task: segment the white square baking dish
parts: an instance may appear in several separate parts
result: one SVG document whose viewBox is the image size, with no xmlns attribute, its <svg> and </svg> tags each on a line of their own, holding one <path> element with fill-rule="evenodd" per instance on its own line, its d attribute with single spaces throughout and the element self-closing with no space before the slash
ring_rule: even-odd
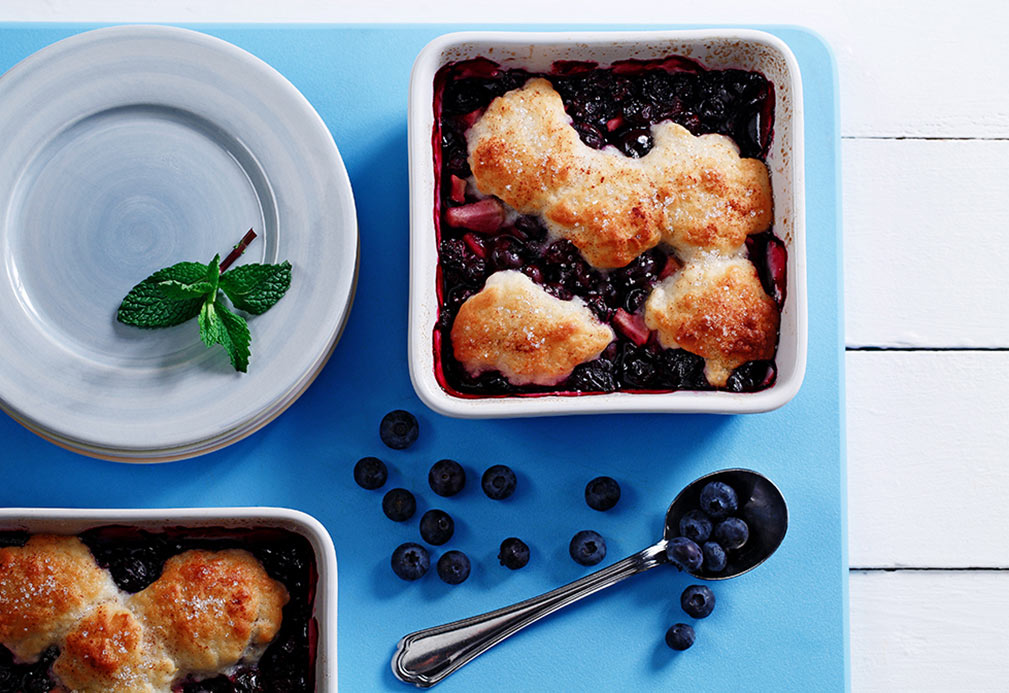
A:
<svg viewBox="0 0 1009 693">
<path fill-rule="evenodd" d="M 807 339 L 802 88 L 797 60 L 783 41 L 765 32 L 737 29 L 551 33 L 523 32 L 463 32 L 444 35 L 427 44 L 414 63 L 409 92 L 410 244 L 410 289 L 408 354 L 411 379 L 420 398 L 433 410 L 449 416 L 472 418 L 627 412 L 755 413 L 779 408 L 798 392 L 805 372 Z M 436 223 L 436 183 L 433 135 L 435 126 L 434 85 L 436 72 L 447 64 L 479 57 L 488 58 L 505 67 L 516 67 L 535 72 L 549 72 L 554 61 L 591 61 L 603 67 L 624 59 L 648 60 L 684 55 L 710 69 L 736 68 L 761 73 L 774 84 L 775 103 L 773 140 L 766 161 L 770 173 L 774 208 L 774 234 L 784 241 L 788 253 L 786 302 L 782 306 L 779 343 L 776 357 L 777 377 L 773 385 L 758 392 L 678 391 L 663 393 L 618 392 L 605 394 L 474 397 L 450 393 L 438 381 L 435 370 L 434 328 L 440 311 L 437 292 L 438 234 Z"/>
<path fill-rule="evenodd" d="M 313 615 L 317 625 L 316 668 L 316 692 L 331 693 L 337 691 L 337 566 L 335 550 L 330 535 L 318 520 L 300 511 L 269 507 L 236 507 L 228 508 L 141 509 L 86 509 L 0 508 L 0 531 L 23 531 L 32 534 L 43 533 L 73 535 L 102 526 L 123 526 L 155 533 L 169 528 L 203 530 L 210 528 L 229 530 L 262 529 L 279 529 L 297 534 L 307 539 L 314 552 L 318 576 L 313 603 Z"/>
</svg>

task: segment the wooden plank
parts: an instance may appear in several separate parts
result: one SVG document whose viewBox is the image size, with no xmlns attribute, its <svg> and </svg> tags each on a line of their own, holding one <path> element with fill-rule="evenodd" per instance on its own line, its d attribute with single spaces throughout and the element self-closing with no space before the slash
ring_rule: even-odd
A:
<svg viewBox="0 0 1009 693">
<path fill-rule="evenodd" d="M 1009 398 L 1006 394 L 1009 352 L 848 352 L 846 356 L 848 431 L 848 497 L 849 563 L 856 567 L 1009 567 L 1009 513 L 1004 512 L 1009 481 Z"/>
<path fill-rule="evenodd" d="M 1002 692 L 1007 691 L 1006 656 L 1009 650 L 1009 572 L 923 572 L 870 573 L 854 572 L 850 575 L 850 633 L 852 690 L 861 693 L 904 691 L 947 693 L 951 691 Z"/>
<path fill-rule="evenodd" d="M 802 0 L 784 0 L 773 5 L 745 0 L 725 0 L 719 3 L 650 3 L 646 11 L 628 12 L 626 7 L 610 0 L 546 3 L 536 0 L 516 0 L 491 6 L 470 0 L 442 0 L 436 3 L 410 2 L 356 3 L 297 0 L 251 3 L 246 0 L 216 0 L 194 3 L 184 0 L 165 0 L 155 3 L 96 0 L 4 0 L 3 19 L 12 21 L 365 22 L 396 22 L 553 23 L 641 23 L 645 25 L 725 25 L 729 26 L 800 25 L 818 31 L 832 45 L 839 67 L 843 133 L 848 136 L 1009 137 L 1009 90 L 1002 88 L 1009 80 L 1009 52 L 1005 51 L 1006 25 L 1009 15 L 1006 4 L 971 1 L 955 3 L 880 3 L 869 0 L 853 0 L 843 3 L 809 3 Z"/>
<path fill-rule="evenodd" d="M 1009 347 L 1009 301 L 1004 300 L 1009 262 L 1009 176 L 1005 175 L 1009 152 L 1009 141 L 845 140 L 842 147 L 843 166 L 846 339 L 848 346 Z"/>
</svg>

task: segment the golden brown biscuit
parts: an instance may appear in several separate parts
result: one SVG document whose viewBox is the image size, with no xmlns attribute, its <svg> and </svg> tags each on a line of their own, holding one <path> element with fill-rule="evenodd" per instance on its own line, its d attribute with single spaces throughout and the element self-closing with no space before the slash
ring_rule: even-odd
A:
<svg viewBox="0 0 1009 693">
<path fill-rule="evenodd" d="M 67 635 L 53 668 L 63 685 L 76 693 L 166 693 L 176 672 L 175 664 L 165 654 L 163 648 L 146 633 L 133 614 L 119 603 L 107 602 L 92 609 Z"/>
<path fill-rule="evenodd" d="M 470 166 L 479 190 L 485 194 L 493 194 L 521 213 L 537 214 L 550 202 L 557 192 L 567 186 L 583 166 L 577 154 L 585 149 L 571 125 L 560 97 L 547 80 L 534 77 L 520 89 L 513 90 L 495 99 L 467 133 Z"/>
<path fill-rule="evenodd" d="M 740 157 L 736 146 L 730 138 L 715 133 L 696 137 L 680 125 L 669 122 L 662 122 L 653 127 L 654 147 L 641 161 L 651 172 L 651 178 L 656 185 L 658 200 L 664 211 L 663 239 L 682 254 L 688 255 L 696 249 L 714 250 L 730 254 L 743 247 L 747 235 L 767 230 L 772 222 L 772 195 L 766 166 L 760 160 Z"/>
<path fill-rule="evenodd" d="M 645 322 L 650 329 L 657 330 L 660 343 L 666 348 L 681 348 L 706 358 L 705 373 L 710 385 L 724 387 L 733 370 L 747 361 L 770 359 L 774 357 L 779 319 L 778 307 L 765 293 L 754 266 L 745 258 L 727 258 L 714 253 L 703 253 L 654 289 L 645 304 Z"/>
<path fill-rule="evenodd" d="M 563 301 L 549 294 L 521 272 L 511 270 L 494 273 L 487 281 L 484 289 L 467 300 L 461 307 L 453 325 L 451 336 L 455 356 L 471 374 L 497 369 L 513 384 L 553 385 L 569 376 L 576 365 L 596 358 L 615 337 L 612 329 L 596 320 L 589 309 L 578 299 Z"/>
<path fill-rule="evenodd" d="M 624 267 L 642 253 L 656 246 L 661 240 L 664 214 L 647 170 L 619 154 L 585 149 L 591 166 L 580 173 L 542 212 L 549 229 L 571 241 L 591 265 L 606 269 Z"/>
<path fill-rule="evenodd" d="M 21 547 L 0 547 L 0 642 L 21 660 L 34 660 L 47 647 L 57 643 L 90 606 L 100 600 L 111 598 L 117 591 L 107 572 L 98 566 L 88 548 L 76 536 L 34 535 Z"/>
<path fill-rule="evenodd" d="M 182 672 L 211 672 L 234 664 L 243 659 L 256 659 L 279 631 L 283 606 L 288 600 L 288 593 L 282 584 L 271 579 L 257 559 L 244 550 L 231 549 L 222 551 L 191 550 L 175 556 L 166 561 L 162 575 L 153 583 L 131 598 L 131 604 L 154 635 L 162 641 Z"/>
<path fill-rule="evenodd" d="M 653 127 L 654 149 L 637 161 L 611 150 L 594 150 L 583 143 L 572 128 L 561 99 L 546 79 L 536 78 L 494 100 L 467 133 L 473 179 L 479 191 L 499 198 L 523 214 L 541 214 L 551 231 L 574 242 L 589 263 L 599 268 L 619 268 L 663 240 L 686 256 L 699 249 L 732 253 L 741 248 L 747 235 L 765 230 L 772 223 L 772 198 L 767 168 L 760 160 L 741 158 L 732 139 L 718 134 L 696 137 L 680 126 L 666 121 Z"/>
</svg>

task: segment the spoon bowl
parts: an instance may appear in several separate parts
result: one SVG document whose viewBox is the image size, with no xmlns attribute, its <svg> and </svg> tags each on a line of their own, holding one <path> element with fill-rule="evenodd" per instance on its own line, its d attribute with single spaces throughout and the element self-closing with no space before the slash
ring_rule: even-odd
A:
<svg viewBox="0 0 1009 693">
<path fill-rule="evenodd" d="M 667 510 L 663 535 L 666 541 L 680 535 L 679 528 L 680 519 L 689 511 L 700 507 L 699 497 L 702 489 L 710 482 L 720 481 L 735 489 L 739 503 L 739 509 L 735 514 L 746 522 L 749 529 L 749 536 L 745 545 L 737 550 L 727 552 L 727 567 L 717 575 L 707 574 L 702 570 L 693 571 L 685 569 L 690 575 L 705 580 L 725 580 L 748 572 L 762 563 L 778 548 L 785 536 L 788 524 L 788 513 L 786 503 L 780 491 L 767 477 L 752 470 L 736 468 L 717 471 L 701 477 L 687 485 L 676 497 Z"/>
</svg>

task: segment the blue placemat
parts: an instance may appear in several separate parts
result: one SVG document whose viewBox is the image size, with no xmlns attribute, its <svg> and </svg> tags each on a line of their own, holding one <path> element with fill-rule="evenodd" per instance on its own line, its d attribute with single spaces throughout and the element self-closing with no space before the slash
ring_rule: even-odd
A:
<svg viewBox="0 0 1009 693">
<path fill-rule="evenodd" d="M 722 467 L 745 466 L 763 471 L 778 483 L 790 506 L 789 534 L 774 557 L 753 573 L 713 586 L 718 603 L 713 615 L 696 624 L 697 642 L 687 653 L 675 654 L 663 644 L 663 632 L 675 621 L 692 621 L 679 609 L 679 594 L 691 580 L 672 569 L 655 569 L 560 612 L 488 652 L 441 684 L 440 690 L 607 691 L 670 689 L 716 691 L 835 691 L 847 687 L 847 588 L 838 160 L 839 144 L 836 71 L 829 49 L 817 36 L 797 28 L 769 28 L 789 44 L 801 65 L 805 102 L 810 361 L 799 396 L 778 412 L 752 416 L 636 415 L 464 422 L 439 416 L 423 408 L 410 386 L 406 360 L 408 217 L 406 102 L 411 61 L 431 38 L 460 26 L 193 26 L 232 42 L 272 64 L 304 93 L 330 127 L 349 171 L 358 204 L 362 255 L 357 297 L 344 336 L 320 377 L 296 404 L 261 432 L 225 450 L 188 461 L 142 468 L 79 457 L 40 440 L 7 417 L 0 418 L 3 476 L 0 503 L 10 506 L 133 507 L 221 505 L 281 505 L 305 510 L 322 520 L 334 538 L 339 560 L 339 678 L 342 691 L 409 690 L 393 678 L 388 664 L 398 638 L 409 631 L 471 615 L 535 595 L 588 573 L 567 557 L 567 543 L 577 529 L 596 529 L 608 539 L 607 564 L 645 547 L 660 536 L 665 507 L 681 487 L 697 476 Z M 461 586 L 449 587 L 432 574 L 415 584 L 404 583 L 390 572 L 389 557 L 396 544 L 419 539 L 416 522 L 393 524 L 380 511 L 381 492 L 366 492 L 353 484 L 351 466 L 363 455 L 378 455 L 390 463 L 390 484 L 418 492 L 420 513 L 440 506 L 457 518 L 456 537 L 445 547 L 465 550 L 474 561 L 473 575 Z M 0 71 L 50 43 L 92 25 L 0 25 Z M 379 418 L 394 407 L 415 411 L 423 427 L 417 445 L 401 453 L 384 448 L 377 435 Z M 429 465 L 446 456 L 464 464 L 471 480 L 459 497 L 440 499 L 426 487 Z M 494 463 L 509 463 L 519 474 L 519 491 L 506 502 L 491 502 L 479 491 L 478 474 Z M 582 498 L 585 482 L 600 473 L 617 477 L 625 494 L 616 509 L 604 514 L 589 509 Z M 496 555 L 501 538 L 520 536 L 533 548 L 531 564 L 516 573 L 498 566 Z"/>
</svg>

